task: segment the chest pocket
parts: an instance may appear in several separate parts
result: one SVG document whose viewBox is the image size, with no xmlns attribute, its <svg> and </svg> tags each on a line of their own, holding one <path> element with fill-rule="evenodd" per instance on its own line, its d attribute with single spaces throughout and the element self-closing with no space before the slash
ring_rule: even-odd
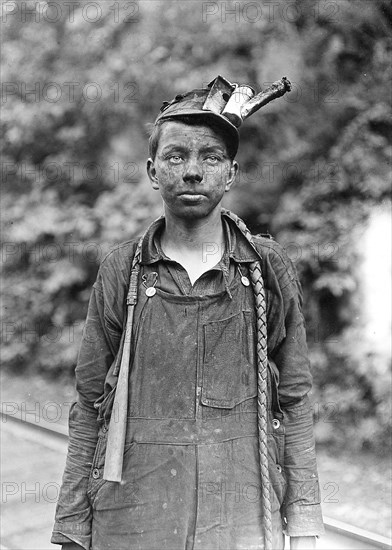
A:
<svg viewBox="0 0 392 550">
<path fill-rule="evenodd" d="M 242 311 L 225 319 L 210 322 L 204 325 L 204 349 L 201 400 L 202 405 L 220 408 L 231 408 L 244 401 L 257 395 L 256 354 L 255 315 L 252 311 Z"/>
</svg>

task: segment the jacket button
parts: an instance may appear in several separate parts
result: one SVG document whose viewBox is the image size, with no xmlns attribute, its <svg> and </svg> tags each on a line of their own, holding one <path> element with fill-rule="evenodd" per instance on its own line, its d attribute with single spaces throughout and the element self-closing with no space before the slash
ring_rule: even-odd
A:
<svg viewBox="0 0 392 550">
<path fill-rule="evenodd" d="M 281 473 L 282 472 L 282 468 L 278 463 L 276 466 L 278 472 Z"/>
<path fill-rule="evenodd" d="M 95 479 L 98 479 L 100 475 L 99 470 L 96 468 L 95 467 L 92 473 L 92 477 Z"/>
<path fill-rule="evenodd" d="M 277 419 L 273 419 L 272 424 L 274 429 L 278 429 L 280 426 L 280 421 Z"/>
<path fill-rule="evenodd" d="M 156 290 L 155 287 L 151 286 L 145 290 L 145 295 L 146 293 L 147 297 L 152 297 L 156 294 Z"/>
<path fill-rule="evenodd" d="M 105 424 L 102 428 L 102 432 L 105 433 L 109 430 L 108 429 L 106 425 Z"/>
<path fill-rule="evenodd" d="M 242 284 L 247 287 L 250 285 L 250 281 L 249 280 L 246 276 L 242 276 L 241 279 Z"/>
</svg>

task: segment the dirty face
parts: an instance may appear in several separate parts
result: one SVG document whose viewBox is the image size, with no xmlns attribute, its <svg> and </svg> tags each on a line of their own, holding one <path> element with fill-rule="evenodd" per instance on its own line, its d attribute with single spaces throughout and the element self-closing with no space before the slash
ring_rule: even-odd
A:
<svg viewBox="0 0 392 550">
<path fill-rule="evenodd" d="M 171 214 L 176 217 L 192 219 L 207 217 L 215 210 L 220 208 L 224 194 L 229 191 L 234 181 L 238 168 L 237 162 L 230 160 L 225 143 L 221 136 L 210 127 L 202 125 L 190 126 L 181 122 L 169 121 L 162 126 L 155 160 L 149 159 L 147 165 L 148 174 L 153 188 L 161 193 L 165 206 L 166 214 Z"/>
</svg>

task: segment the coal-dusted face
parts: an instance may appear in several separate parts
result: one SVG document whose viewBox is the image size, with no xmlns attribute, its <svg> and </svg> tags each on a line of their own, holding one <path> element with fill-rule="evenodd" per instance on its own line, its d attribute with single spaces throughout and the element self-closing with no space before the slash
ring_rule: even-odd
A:
<svg viewBox="0 0 392 550">
<path fill-rule="evenodd" d="M 208 217 L 216 208 L 220 209 L 222 200 L 225 192 L 229 191 L 234 181 L 238 168 L 236 161 L 230 160 L 225 142 L 220 135 L 207 125 L 190 125 L 175 121 L 169 121 L 162 125 L 155 160 L 149 159 L 147 165 L 147 169 L 153 189 L 159 190 L 164 201 L 166 214 L 170 213 L 176 217 L 185 218 L 199 218 Z"/>
</svg>

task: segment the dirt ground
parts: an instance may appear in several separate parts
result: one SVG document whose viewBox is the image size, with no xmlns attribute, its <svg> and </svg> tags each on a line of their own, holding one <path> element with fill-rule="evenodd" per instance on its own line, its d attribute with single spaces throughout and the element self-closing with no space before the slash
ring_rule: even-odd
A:
<svg viewBox="0 0 392 550">
<path fill-rule="evenodd" d="M 370 453 L 351 453 L 347 450 L 330 449 L 318 446 L 318 461 L 322 504 L 324 515 L 387 537 L 392 535 L 391 520 L 391 498 L 392 492 L 391 481 L 392 467 L 390 459 Z M 35 422 L 43 422 L 66 426 L 69 408 L 75 396 L 74 386 L 65 380 L 48 381 L 35 376 L 20 376 L 14 377 L 4 371 L 1 375 L 1 392 L 2 410 L 14 415 L 17 409 L 21 410 L 28 420 Z"/>
</svg>

